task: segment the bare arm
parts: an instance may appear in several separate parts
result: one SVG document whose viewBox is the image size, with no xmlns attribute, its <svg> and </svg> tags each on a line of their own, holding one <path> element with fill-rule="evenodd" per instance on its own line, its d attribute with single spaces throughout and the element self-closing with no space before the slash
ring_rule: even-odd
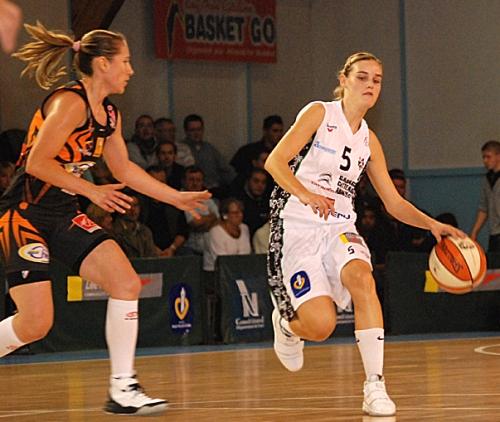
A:
<svg viewBox="0 0 500 422">
<path fill-rule="evenodd" d="M 479 233 L 481 229 L 487 220 L 488 216 L 486 212 L 482 210 L 478 210 L 477 217 L 476 215 L 476 220 L 470 234 L 471 239 L 476 240 Z"/>
<path fill-rule="evenodd" d="M 271 174 L 274 179 L 281 187 L 295 196 L 304 204 L 310 206 L 315 213 L 319 213 L 320 217 L 327 219 L 329 214 L 334 212 L 334 201 L 327 197 L 310 192 L 295 176 L 288 165 L 289 161 L 296 156 L 309 141 L 320 125 L 324 117 L 325 111 L 324 107 L 320 104 L 310 104 L 303 112 L 299 114 L 295 122 L 273 150 L 267 159 L 265 165 L 265 169 Z"/>
<path fill-rule="evenodd" d="M 190 213 L 196 218 L 200 218 L 195 208 L 205 209 L 204 200 L 209 199 L 211 195 L 208 191 L 198 192 L 180 192 L 161 182 L 155 179 L 134 163 L 129 160 L 125 142 L 121 133 L 121 116 L 119 116 L 117 127 L 114 133 L 109 138 L 105 144 L 104 153 L 105 160 L 110 170 L 115 178 L 138 192 L 146 195 L 159 201 L 171 204 L 180 209 Z"/>
<path fill-rule="evenodd" d="M 67 172 L 55 158 L 74 129 L 82 125 L 86 119 L 86 107 L 83 101 L 77 94 L 69 92 L 55 93 L 46 106 L 46 118 L 42 124 L 35 143 L 29 154 L 26 166 L 26 172 L 50 184 L 87 197 L 94 203 L 109 212 L 118 211 L 123 213 L 128 207 L 129 197 L 117 191 L 125 186 L 119 184 L 98 186 Z"/>
<path fill-rule="evenodd" d="M 439 243 L 442 235 L 450 235 L 454 237 L 463 237 L 466 235 L 461 231 L 451 226 L 441 223 L 421 212 L 409 202 L 399 195 L 388 173 L 385 157 L 380 142 L 374 133 L 370 130 L 370 144 L 371 156 L 367 168 L 368 175 L 375 189 L 382 200 L 388 212 L 398 220 L 410 225 L 424 229 L 430 230 Z"/>
</svg>

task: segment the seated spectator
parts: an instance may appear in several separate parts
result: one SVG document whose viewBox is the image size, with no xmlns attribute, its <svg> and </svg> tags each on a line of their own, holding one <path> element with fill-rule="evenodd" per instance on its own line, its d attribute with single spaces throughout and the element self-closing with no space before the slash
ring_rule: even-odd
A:
<svg viewBox="0 0 500 422">
<path fill-rule="evenodd" d="M 256 230 L 253 236 L 252 241 L 253 249 L 255 254 L 267 254 L 269 249 L 270 227 L 270 223 L 268 220 L 266 223 Z"/>
<path fill-rule="evenodd" d="M 111 213 L 101 208 L 92 202 L 86 209 L 86 214 L 89 218 L 103 229 L 109 234 L 113 234 L 113 218 Z"/>
<path fill-rule="evenodd" d="M 139 221 L 141 212 L 141 208 L 137 194 L 129 193 L 127 194 L 133 198 L 131 208 L 127 210 L 125 214 L 117 214 L 113 223 L 113 230 L 114 236 L 117 242 L 129 258 L 148 257 L 155 257 L 160 256 L 161 252 L 154 242 L 151 230 L 144 224 Z"/>
<path fill-rule="evenodd" d="M 155 245 L 161 249 L 161 256 L 170 257 L 177 255 L 186 255 L 190 253 L 184 246 L 187 238 L 189 230 L 184 212 L 169 204 L 161 202 L 149 197 L 145 197 L 141 203 L 142 207 L 141 221 L 149 227 L 152 232 Z M 147 168 L 147 172 L 156 179 L 164 183 L 166 178 L 164 169 L 158 165 Z"/>
<path fill-rule="evenodd" d="M 381 209 L 381 201 L 376 194 L 372 191 L 370 182 L 366 173 L 364 172 L 356 185 L 356 196 L 354 202 L 354 207 L 357 215 L 362 215 L 364 208 L 368 207 L 378 211 Z"/>
<path fill-rule="evenodd" d="M 91 173 L 93 182 L 97 185 L 100 185 L 117 183 L 116 179 L 113 177 L 111 172 L 103 159 L 98 159 L 95 164 L 95 165 L 90 168 Z"/>
<path fill-rule="evenodd" d="M 195 161 L 190 149 L 186 144 L 182 143 L 176 143 L 176 128 L 174 122 L 168 118 L 162 117 L 155 120 L 154 125 L 155 133 L 155 137 L 158 143 L 161 144 L 165 142 L 170 142 L 176 145 L 177 151 L 176 161 L 180 166 L 186 167 L 194 165 Z"/>
<path fill-rule="evenodd" d="M 8 161 L 15 164 L 18 160 L 21 153 L 23 143 L 26 137 L 27 131 L 20 129 L 9 129 L 4 131 L 0 135 L 0 156 L 2 161 Z"/>
<path fill-rule="evenodd" d="M 427 231 L 416 227 L 410 226 L 400 221 L 395 219 L 386 211 L 385 207 L 382 203 L 382 212 L 383 210 L 385 220 L 391 225 L 396 234 L 397 241 L 391 248 L 391 250 L 413 252 L 427 252 L 428 237 L 434 237 Z M 407 181 L 403 170 L 395 168 L 389 171 L 389 175 L 396 189 L 401 196 L 406 199 L 407 189 Z M 421 211 L 425 213 L 422 209 Z"/>
<path fill-rule="evenodd" d="M 243 221 L 249 228 L 250 232 L 250 236 L 253 236 L 256 230 L 269 220 L 269 197 L 267 189 L 268 181 L 268 175 L 266 171 L 255 167 L 251 172 L 245 184 L 244 189 L 235 196 L 242 201 L 244 208 L 244 217 Z"/>
<path fill-rule="evenodd" d="M 260 152 L 266 152 L 269 154 L 282 137 L 284 133 L 284 125 L 281 117 L 277 115 L 270 115 L 265 118 L 263 122 L 263 132 L 261 140 L 259 141 L 247 144 L 239 148 L 231 160 L 230 163 L 234 168 L 238 174 L 248 175 L 253 165 L 252 160 L 258 159 Z"/>
<path fill-rule="evenodd" d="M 153 118 L 148 115 L 140 115 L 135 122 L 135 132 L 131 139 L 127 144 L 127 148 L 130 160 L 132 161 L 144 169 L 158 164 L 158 159 L 156 154 L 157 142 L 154 136 L 154 125 Z"/>
<path fill-rule="evenodd" d="M 8 161 L 0 161 L 0 196 L 6 191 L 10 184 L 14 175 L 15 170 L 15 166 L 12 162 Z"/>
<path fill-rule="evenodd" d="M 379 210 L 367 205 L 362 210 L 356 223 L 359 233 L 364 239 L 370 251 L 372 259 L 372 263 L 376 266 L 382 267 L 385 263 L 387 252 L 394 249 L 394 246 L 397 242 L 396 234 L 391 225 L 387 223 L 381 218 Z"/>
<path fill-rule="evenodd" d="M 266 189 L 266 193 L 270 198 L 274 185 L 274 181 L 269 173 L 265 170 L 264 166 L 267 159 L 269 153 L 265 151 L 261 151 L 256 159 L 252 159 L 252 166 L 249 173 L 238 173 L 231 183 L 230 186 L 230 191 L 232 196 L 238 196 L 239 193 L 243 191 L 246 182 L 251 172 L 254 168 L 258 168 L 263 170 L 266 172 L 268 181 Z"/>
<path fill-rule="evenodd" d="M 234 178 L 235 173 L 232 167 L 228 165 L 223 157 L 216 147 L 204 140 L 204 123 L 202 117 L 198 115 L 190 114 L 184 120 L 184 128 L 186 137 L 183 142 L 189 147 L 195 160 L 196 166 L 202 169 L 206 188 L 211 191 L 214 197 L 220 199 L 227 196 L 228 189 L 227 188 Z"/>
<path fill-rule="evenodd" d="M 219 224 L 211 228 L 208 234 L 208 239 L 207 247 L 203 256 L 203 269 L 206 271 L 214 271 L 217 257 L 225 255 L 242 255 L 251 254 L 251 250 L 250 237 L 248 227 L 243 222 L 243 204 L 238 200 L 234 198 L 228 198 L 222 201 L 220 208 L 220 212 L 222 219 Z"/>
<path fill-rule="evenodd" d="M 201 217 L 195 220 L 190 213 L 185 212 L 186 219 L 190 229 L 188 239 L 185 246 L 189 248 L 196 254 L 202 255 L 206 246 L 206 239 L 209 230 L 217 224 L 219 220 L 219 213 L 217 205 L 214 200 L 211 198 L 204 202 L 207 208 L 206 210 L 196 209 Z M 201 191 L 205 190 L 204 179 L 204 175 L 202 170 L 196 166 L 192 166 L 185 169 L 184 188 L 187 191 Z"/>
<path fill-rule="evenodd" d="M 180 190 L 182 186 L 182 180 L 183 182 L 185 168 L 179 164 L 175 161 L 177 153 L 177 145 L 169 141 L 164 141 L 158 145 L 157 152 L 159 166 L 161 166 L 165 172 L 166 176 L 166 183 L 170 186 L 178 190 Z"/>
</svg>

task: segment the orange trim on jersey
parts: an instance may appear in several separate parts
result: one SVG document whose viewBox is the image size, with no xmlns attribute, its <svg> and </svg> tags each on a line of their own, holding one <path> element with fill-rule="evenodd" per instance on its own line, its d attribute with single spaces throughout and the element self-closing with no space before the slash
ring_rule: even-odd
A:
<svg viewBox="0 0 500 422">
<path fill-rule="evenodd" d="M 10 255 L 10 238 L 9 223 L 11 212 L 9 209 L 0 219 L 0 244 L 4 252 L 6 258 L 8 259 Z"/>
</svg>

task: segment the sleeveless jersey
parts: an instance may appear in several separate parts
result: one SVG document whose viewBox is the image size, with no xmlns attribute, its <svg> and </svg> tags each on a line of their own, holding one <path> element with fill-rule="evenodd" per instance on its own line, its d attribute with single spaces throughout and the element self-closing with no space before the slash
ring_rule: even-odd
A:
<svg viewBox="0 0 500 422">
<path fill-rule="evenodd" d="M 106 97 L 102 104 L 106 112 L 106 126 L 101 125 L 93 116 L 84 85 L 79 81 L 73 81 L 57 89 L 45 98 L 41 106 L 35 113 L 30 125 L 27 136 L 22 147 L 21 154 L 16 166 L 16 172 L 14 179 L 9 188 L 4 194 L 0 201 L 0 208 L 4 208 L 4 204 L 10 206 L 17 202 L 25 202 L 29 204 L 36 204 L 42 207 L 55 208 L 76 207 L 77 201 L 74 194 L 52 185 L 26 173 L 25 166 L 32 147 L 36 144 L 38 132 L 46 117 L 43 110 L 46 103 L 56 92 L 69 91 L 78 94 L 86 104 L 87 114 L 87 119 L 83 125 L 72 132 L 55 158 L 65 170 L 79 177 L 89 168 L 93 166 L 98 158 L 102 156 L 105 140 L 115 131 L 117 119 L 117 108 Z"/>
<path fill-rule="evenodd" d="M 301 203 L 297 197 L 287 193 L 278 187 L 273 194 L 274 208 L 273 212 L 283 218 L 291 219 L 322 224 L 330 224 L 350 222 L 354 223 L 356 219 L 354 208 L 355 188 L 366 166 L 370 156 L 369 139 L 369 129 L 364 119 L 357 132 L 353 134 L 342 108 L 341 101 L 318 102 L 325 107 L 325 116 L 311 143 L 305 146 L 292 163 L 292 170 L 301 183 L 310 191 L 334 199 L 334 216 L 330 215 L 326 221 L 313 213 L 310 207 Z"/>
</svg>

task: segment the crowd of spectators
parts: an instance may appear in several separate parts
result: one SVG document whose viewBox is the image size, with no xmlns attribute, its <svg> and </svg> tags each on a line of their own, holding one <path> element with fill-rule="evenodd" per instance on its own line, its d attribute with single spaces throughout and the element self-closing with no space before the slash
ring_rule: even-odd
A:
<svg viewBox="0 0 500 422">
<path fill-rule="evenodd" d="M 240 147 L 228 163 L 218 149 L 204 138 L 204 119 L 195 113 L 186 116 L 183 123 L 184 137 L 180 142 L 176 138 L 176 126 L 170 118 L 162 117 L 155 120 L 152 116 L 144 114 L 136 119 L 134 132 L 126 144 L 130 159 L 158 180 L 180 190 L 195 191 L 210 190 L 214 196 L 205 203 L 206 209 L 198 211 L 202 218 L 196 220 L 190 215 L 171 206 L 130 191 L 126 193 L 134 197 L 134 204 L 125 215 L 112 215 L 81 198 L 81 206 L 94 221 L 114 236 L 129 257 L 169 257 L 193 254 L 203 256 L 203 266 L 206 271 L 214 271 L 217 256 L 254 253 L 267 254 L 269 234 L 269 199 L 275 183 L 263 167 L 267 157 L 284 134 L 284 125 L 280 116 L 272 115 L 264 118 L 261 139 Z M 370 248 L 375 268 L 383 268 L 387 253 L 391 251 L 430 252 L 435 239 L 427 232 L 401 223 L 389 215 L 369 184 L 368 177 L 364 174 L 357 186 L 355 205 L 358 229 Z M 7 160 L 0 162 L 0 193 L 7 189 L 14 172 L 14 164 L 24 135 L 23 131 L 9 130 L 0 135 Z M 97 185 L 116 182 L 102 159 L 87 174 Z M 401 196 L 406 197 L 407 181 L 403 170 L 393 169 L 388 173 Z M 458 226 L 453 215 L 446 213 L 436 218 Z"/>
</svg>

